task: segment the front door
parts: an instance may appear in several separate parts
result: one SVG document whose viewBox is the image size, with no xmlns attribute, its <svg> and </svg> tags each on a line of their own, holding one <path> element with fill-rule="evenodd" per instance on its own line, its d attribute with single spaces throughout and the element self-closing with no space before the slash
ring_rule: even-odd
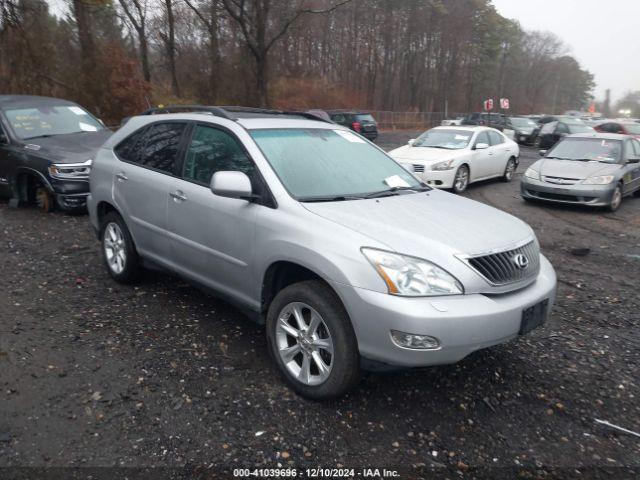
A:
<svg viewBox="0 0 640 480">
<path fill-rule="evenodd" d="M 258 209 L 266 207 L 245 200 L 226 198 L 214 195 L 210 189 L 211 177 L 217 171 L 240 171 L 246 173 L 254 184 L 257 173 L 255 165 L 232 132 L 215 126 L 198 124 L 194 126 L 191 138 L 185 153 L 181 179 L 176 181 L 168 209 L 172 259 L 175 269 L 191 279 L 250 304 L 251 266 L 253 258 L 255 241 L 255 219 Z"/>
<path fill-rule="evenodd" d="M 167 206 L 177 178 L 179 158 L 188 124 L 184 122 L 159 122 L 151 125 L 133 134 L 115 148 L 116 155 L 120 161 L 114 171 L 114 195 L 116 203 L 129 227 L 139 253 L 160 263 L 165 264 L 169 261 L 169 243 L 167 235 Z"/>
<path fill-rule="evenodd" d="M 625 187 L 624 192 L 625 194 L 633 192 L 640 189 L 640 163 L 630 163 L 625 166 L 624 185 Z M 633 140 L 627 140 L 625 147 L 624 160 L 625 162 L 633 158 L 635 159 L 640 158 L 640 142 Z"/>
<path fill-rule="evenodd" d="M 477 136 L 474 145 L 475 147 L 479 144 L 485 144 L 489 147 L 485 149 L 475 149 L 471 162 L 471 170 L 470 174 L 473 181 L 489 177 L 491 175 L 494 152 L 490 142 L 489 136 L 487 131 L 481 131 Z"/>
</svg>

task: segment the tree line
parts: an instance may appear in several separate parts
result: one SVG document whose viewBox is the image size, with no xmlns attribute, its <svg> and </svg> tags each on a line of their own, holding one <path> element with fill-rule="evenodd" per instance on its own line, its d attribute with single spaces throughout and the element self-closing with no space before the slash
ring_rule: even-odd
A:
<svg viewBox="0 0 640 480">
<path fill-rule="evenodd" d="M 76 100 L 111 122 L 135 113 L 152 104 L 187 103 L 268 106 L 280 108 L 362 108 L 403 111 L 471 111 L 480 109 L 483 99 L 509 97 L 513 111 L 521 113 L 556 112 L 584 107 L 592 100 L 593 76 L 579 64 L 559 38 L 550 33 L 524 30 L 517 22 L 502 17 L 488 0 L 49 0 L 0 0 L 0 91 L 6 93 L 51 95 Z"/>
</svg>

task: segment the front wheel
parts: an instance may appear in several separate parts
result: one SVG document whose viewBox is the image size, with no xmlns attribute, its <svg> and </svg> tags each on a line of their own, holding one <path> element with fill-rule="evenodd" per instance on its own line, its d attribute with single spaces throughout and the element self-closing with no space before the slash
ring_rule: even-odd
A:
<svg viewBox="0 0 640 480">
<path fill-rule="evenodd" d="M 129 231 L 121 216 L 114 212 L 110 212 L 105 216 L 101 226 L 101 239 L 104 263 L 109 273 L 113 279 L 120 283 L 127 284 L 135 282 L 139 277 L 141 270 L 139 258 Z"/>
<path fill-rule="evenodd" d="M 453 187 L 453 193 L 460 193 L 464 192 L 467 188 L 469 181 L 469 170 L 466 165 L 462 165 L 457 170 L 454 178 Z"/>
<path fill-rule="evenodd" d="M 48 191 L 46 187 L 42 186 L 38 186 L 35 191 L 35 202 L 39 210 L 44 213 L 50 213 L 55 209 L 56 203 L 54 196 Z"/>
<path fill-rule="evenodd" d="M 618 210 L 622 202 L 623 197 L 622 190 L 622 185 L 618 184 L 615 189 L 610 202 L 606 209 L 610 212 L 614 212 Z"/>
<path fill-rule="evenodd" d="M 515 174 L 516 168 L 515 158 L 510 158 L 507 163 L 502 179 L 505 182 L 510 182 L 513 178 Z"/>
<path fill-rule="evenodd" d="M 533 146 L 537 149 L 541 148 L 541 140 L 540 136 L 536 136 L 536 137 L 533 142 Z"/>
<path fill-rule="evenodd" d="M 317 400 L 333 398 L 343 395 L 357 383 L 359 376 L 359 355 L 355 333 L 344 307 L 334 292 L 323 282 L 314 280 L 297 283 L 289 286 L 278 293 L 269 308 L 267 319 L 267 338 L 271 354 L 287 382 L 300 395 Z"/>
</svg>

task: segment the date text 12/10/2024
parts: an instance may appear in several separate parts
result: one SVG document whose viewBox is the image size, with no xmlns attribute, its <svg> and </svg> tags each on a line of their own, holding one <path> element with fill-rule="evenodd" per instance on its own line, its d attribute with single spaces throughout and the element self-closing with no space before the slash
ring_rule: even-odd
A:
<svg viewBox="0 0 640 480">
<path fill-rule="evenodd" d="M 328 478 L 332 479 L 343 478 L 351 479 L 356 478 L 383 479 L 381 478 L 399 478 L 400 476 L 396 470 L 373 468 L 363 468 L 359 469 L 345 468 L 309 468 L 305 469 L 287 468 L 267 468 L 263 469 L 233 469 L 233 476 L 236 478 L 294 478 L 298 477 L 303 478 Z"/>
</svg>

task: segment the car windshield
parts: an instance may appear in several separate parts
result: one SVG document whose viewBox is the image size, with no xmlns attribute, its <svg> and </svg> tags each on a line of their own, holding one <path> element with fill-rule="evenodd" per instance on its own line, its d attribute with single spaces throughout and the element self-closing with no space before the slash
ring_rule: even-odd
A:
<svg viewBox="0 0 640 480">
<path fill-rule="evenodd" d="M 547 158 L 552 158 L 564 160 L 596 161 L 607 163 L 616 163 L 620 160 L 622 148 L 622 142 L 617 140 L 613 140 L 598 138 L 567 138 L 558 143 L 553 149 L 548 152 Z"/>
<path fill-rule="evenodd" d="M 95 132 L 104 129 L 100 122 L 79 106 L 48 106 L 8 110 L 4 113 L 18 139 L 26 140 L 41 137 L 83 132 Z"/>
<path fill-rule="evenodd" d="M 473 135 L 473 132 L 469 130 L 432 129 L 422 134 L 419 138 L 414 141 L 413 146 L 416 147 L 426 147 L 447 149 L 454 150 L 464 149 L 469 143 Z"/>
<path fill-rule="evenodd" d="M 376 122 L 371 114 L 357 114 L 355 118 L 359 121 L 372 122 Z"/>
<path fill-rule="evenodd" d="M 320 201 L 343 200 L 362 197 L 380 192 L 409 188 L 423 189 L 422 184 L 411 174 L 382 151 L 353 133 L 345 130 L 315 129 L 289 129 L 258 129 L 249 131 L 252 137 L 290 194 L 299 201 Z"/>
<path fill-rule="evenodd" d="M 636 135 L 640 135 L 640 124 L 636 123 L 627 123 L 623 124 L 624 129 L 630 134 Z"/>
<path fill-rule="evenodd" d="M 536 127 L 536 123 L 529 119 L 525 118 L 515 117 L 511 117 L 510 120 L 513 125 L 517 127 L 525 128 L 527 127 L 534 128 Z"/>
</svg>

